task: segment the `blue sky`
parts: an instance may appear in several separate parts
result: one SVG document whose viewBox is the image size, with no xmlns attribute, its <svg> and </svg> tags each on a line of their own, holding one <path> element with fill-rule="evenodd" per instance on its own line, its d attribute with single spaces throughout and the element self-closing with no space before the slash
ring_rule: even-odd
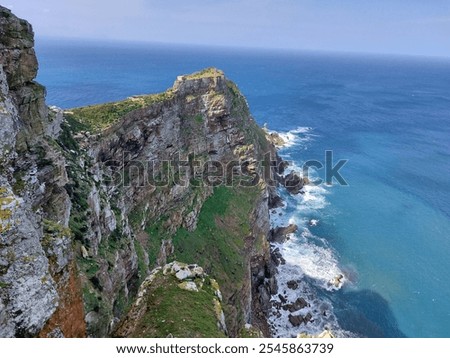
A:
<svg viewBox="0 0 450 358">
<path fill-rule="evenodd" d="M 436 56 L 450 56 L 450 0 L 128 0 L 124 1 L 112 0 L 3 0 L 4 6 L 11 8 L 19 16 L 32 22 L 37 36 L 140 41 L 249 47 L 388 53 Z"/>
</svg>

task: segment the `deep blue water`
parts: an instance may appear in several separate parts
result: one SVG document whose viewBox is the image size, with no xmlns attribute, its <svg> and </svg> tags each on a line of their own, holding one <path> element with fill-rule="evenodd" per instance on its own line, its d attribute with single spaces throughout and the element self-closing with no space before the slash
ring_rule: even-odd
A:
<svg viewBox="0 0 450 358">
<path fill-rule="evenodd" d="M 223 69 L 227 76 L 236 82 L 247 98 L 253 114 L 259 123 L 268 123 L 269 128 L 286 132 L 299 127 L 311 127 L 309 144 L 290 148 L 286 152 L 299 164 L 309 159 L 323 160 L 325 150 L 332 149 L 336 159 L 349 159 L 341 173 L 350 185 L 327 187 L 324 196 L 327 204 L 311 213 L 320 224 L 310 229 L 313 234 L 326 239 L 338 255 L 340 264 L 352 277 L 353 283 L 334 293 L 323 292 L 332 302 L 342 328 L 362 335 L 373 336 L 450 337 L 450 59 L 438 59 L 311 53 L 304 53 L 195 48 L 145 44 L 104 44 L 37 40 L 37 51 L 40 61 L 39 81 L 48 88 L 47 103 L 66 108 L 121 99 L 130 95 L 162 91 L 171 86 L 177 75 L 213 66 Z"/>
</svg>

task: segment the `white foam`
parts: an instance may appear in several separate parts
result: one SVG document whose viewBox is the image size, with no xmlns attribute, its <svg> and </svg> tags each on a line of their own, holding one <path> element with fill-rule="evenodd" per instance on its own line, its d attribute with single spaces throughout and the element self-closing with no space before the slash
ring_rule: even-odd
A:
<svg viewBox="0 0 450 358">
<path fill-rule="evenodd" d="M 303 187 L 304 194 L 300 195 L 300 202 L 297 208 L 305 212 L 305 209 L 310 210 L 319 210 L 325 208 L 328 204 L 325 196 L 328 192 L 323 188 L 317 186 L 307 185 Z"/>
<path fill-rule="evenodd" d="M 346 276 L 339 266 L 338 256 L 328 243 L 326 239 L 313 235 L 309 229 L 317 225 L 322 214 L 322 210 L 328 206 L 326 198 L 329 193 L 325 185 L 316 185 L 311 184 L 303 186 L 302 194 L 291 196 L 285 189 L 280 189 L 279 193 L 285 202 L 283 207 L 271 210 L 271 227 L 284 226 L 295 223 L 299 228 L 297 232 L 290 235 L 289 240 L 282 244 L 271 244 L 272 249 L 279 249 L 286 263 L 278 267 L 277 281 L 280 293 L 290 302 L 294 302 L 299 297 L 304 297 L 310 306 L 293 313 L 279 309 L 273 308 L 269 321 L 275 336 L 284 337 L 293 337 L 300 333 L 318 334 L 325 329 L 330 329 L 338 336 L 351 336 L 351 332 L 346 332 L 341 329 L 333 312 L 333 307 L 330 301 L 316 294 L 318 288 L 332 291 L 340 289 L 346 280 Z M 300 127 L 291 131 L 279 134 L 288 143 L 282 148 L 287 148 L 295 146 L 304 146 L 313 136 L 309 127 Z M 307 324 L 301 324 L 298 328 L 293 327 L 289 321 L 289 314 L 300 314 L 304 316 L 309 313 L 312 315 L 312 321 Z M 287 282 L 294 279 L 299 281 L 299 288 L 295 290 L 288 289 Z M 301 167 L 295 162 L 288 168 L 302 174 Z M 312 181 L 318 177 L 314 170 L 310 170 L 308 178 Z M 281 299 L 276 294 L 271 299 L 282 305 Z M 283 150 L 281 154 L 284 158 L 291 155 Z"/>
<path fill-rule="evenodd" d="M 319 221 L 320 220 L 315 219 L 311 219 L 309 222 L 309 225 L 312 227 L 314 227 L 318 225 Z"/>
<path fill-rule="evenodd" d="M 311 235 L 307 231 L 303 231 L 301 237 L 292 236 L 290 240 L 284 244 L 281 251 L 283 256 L 287 263 L 300 268 L 304 276 L 315 281 L 318 286 L 330 291 L 339 289 L 345 281 L 344 274 L 340 268 L 337 257 L 333 250 L 328 247 L 319 246 L 305 238 Z M 336 287 L 335 281 L 338 277 L 342 277 L 341 281 Z"/>
<path fill-rule="evenodd" d="M 331 302 L 324 298 L 320 298 L 317 294 L 315 286 L 305 279 L 305 274 L 300 266 L 296 263 L 286 262 L 287 263 L 278 267 L 279 272 L 277 277 L 279 293 L 289 302 L 295 302 L 297 298 L 302 297 L 308 302 L 309 306 L 294 312 L 286 311 L 282 308 L 278 310 L 274 305 L 268 319 L 275 337 L 295 337 L 300 333 L 307 333 L 312 335 L 316 335 L 329 328 L 335 335 L 344 337 L 351 336 L 350 332 L 346 332 L 342 330 L 333 311 L 333 307 Z M 289 321 L 289 314 L 306 316 L 308 313 L 312 315 L 312 320 L 306 324 L 302 324 L 298 327 L 293 327 Z M 294 290 L 288 287 L 287 282 L 297 280 L 299 287 Z M 278 302 L 280 306 L 284 305 L 277 294 L 272 296 L 272 302 Z M 281 249 L 283 245 L 273 245 Z"/>
<path fill-rule="evenodd" d="M 270 133 L 276 133 L 283 139 L 284 143 L 283 145 L 279 146 L 279 148 L 289 148 L 300 144 L 304 144 L 312 139 L 310 133 L 312 129 L 311 127 L 299 127 L 295 129 L 287 132 L 283 132 L 267 131 Z"/>
</svg>

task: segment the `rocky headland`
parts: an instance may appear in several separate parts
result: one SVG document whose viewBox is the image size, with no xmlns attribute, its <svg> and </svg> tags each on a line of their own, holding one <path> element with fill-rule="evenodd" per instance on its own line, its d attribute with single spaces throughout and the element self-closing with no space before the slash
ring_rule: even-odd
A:
<svg viewBox="0 0 450 358">
<path fill-rule="evenodd" d="M 135 324 L 148 313 L 167 311 L 184 304 L 197 325 L 161 319 L 148 334 L 154 336 L 180 335 L 197 337 L 208 336 L 240 336 L 251 330 L 259 335 L 270 336 L 267 319 L 271 295 L 276 292 L 275 267 L 272 262 L 269 247 L 269 202 L 275 200 L 275 191 L 263 174 L 265 156 L 268 152 L 277 161 L 276 149 L 250 115 L 246 101 L 235 84 L 227 79 L 220 70 L 210 69 L 177 78 L 173 87 L 163 93 L 131 97 L 122 101 L 63 111 L 45 104 L 45 88 L 34 81 L 38 68 L 31 25 L 4 8 L 0 7 L 0 230 L 0 337 L 91 337 L 146 335 L 145 331 L 125 329 L 131 317 L 137 317 Z M 250 180 L 251 185 L 216 185 L 203 180 L 204 163 L 238 163 L 230 168 L 233 178 Z M 187 267 L 203 272 L 191 279 L 177 277 L 178 273 L 166 274 L 173 262 L 195 263 Z M 156 162 L 160 164 L 151 174 L 159 183 L 148 182 L 140 166 Z M 167 299 L 153 301 L 142 292 L 155 290 L 172 293 Z M 171 329 L 173 325 L 187 328 L 182 330 Z M 184 178 L 189 184 L 184 186 L 179 178 Z M 182 167 L 163 163 L 182 163 Z"/>
<path fill-rule="evenodd" d="M 34 35 L 31 25 L 0 5 L 0 337 L 226 337 L 271 336 L 268 318 L 278 291 L 276 278 L 277 266 L 284 263 L 281 254 L 270 244 L 285 242 L 298 227 L 270 228 L 269 211 L 284 205 L 277 193 L 277 185 L 284 185 L 291 194 L 299 194 L 307 181 L 294 172 L 284 175 L 286 165 L 277 154 L 277 148 L 283 145 L 283 138 L 259 127 L 252 117 L 245 99 L 235 84 L 226 78 L 223 72 L 214 68 L 178 77 L 173 86 L 163 93 L 130 97 L 121 101 L 65 110 L 46 106 L 45 88 L 35 81 L 38 65 L 34 49 Z M 278 309 L 292 312 L 289 319 L 294 327 L 306 324 L 311 317 L 295 315 L 309 304 L 300 296 L 295 302 L 284 302 Z"/>
</svg>

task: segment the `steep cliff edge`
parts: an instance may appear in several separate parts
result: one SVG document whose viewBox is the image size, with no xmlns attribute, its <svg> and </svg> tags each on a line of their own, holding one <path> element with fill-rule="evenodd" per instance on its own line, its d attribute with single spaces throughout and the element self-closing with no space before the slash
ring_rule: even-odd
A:
<svg viewBox="0 0 450 358">
<path fill-rule="evenodd" d="M 67 178 L 64 161 L 48 143 L 58 135 L 55 124 L 62 119 L 62 114 L 50 111 L 44 103 L 45 89 L 34 81 L 37 71 L 37 62 L 33 48 L 33 34 L 31 26 L 25 21 L 17 18 L 7 9 L 0 7 L 0 203 L 0 336 L 36 336 L 46 324 L 51 325 L 51 319 L 62 308 L 75 314 L 70 320 L 61 316 L 56 328 L 49 331 L 49 335 L 61 335 L 61 328 L 69 335 L 85 336 L 85 328 L 80 290 L 75 275 L 70 233 L 67 228 L 71 207 L 70 199 L 64 188 Z"/>
<path fill-rule="evenodd" d="M 271 294 L 277 292 L 269 250 L 269 199 L 273 197 L 271 160 L 278 161 L 275 148 L 250 115 L 247 104 L 237 87 L 218 70 L 210 69 L 177 78 L 173 87 L 162 94 L 135 96 L 123 101 L 63 111 L 48 108 L 44 103 L 45 89 L 34 81 L 37 70 L 31 26 L 0 6 L 0 90 L 0 336 L 109 336 L 127 320 L 150 273 L 174 260 L 197 264 L 220 285 L 225 330 L 219 330 L 217 335 L 239 336 L 246 324 L 253 324 L 266 335 L 270 335 L 266 319 Z M 163 279 L 159 275 L 156 281 L 180 296 L 189 291 L 177 291 L 173 279 Z M 217 312 L 211 300 L 211 306 L 197 305 L 198 317 L 206 317 L 204 312 Z M 149 300 L 145 311 L 159 310 L 161 303 Z M 190 329 L 190 336 L 211 335 L 200 330 Z M 163 307 L 167 310 L 178 301 L 165 300 Z M 159 327 L 158 335 L 167 332 L 168 327 Z M 205 288 L 204 299 L 214 290 Z"/>
</svg>

